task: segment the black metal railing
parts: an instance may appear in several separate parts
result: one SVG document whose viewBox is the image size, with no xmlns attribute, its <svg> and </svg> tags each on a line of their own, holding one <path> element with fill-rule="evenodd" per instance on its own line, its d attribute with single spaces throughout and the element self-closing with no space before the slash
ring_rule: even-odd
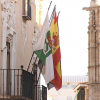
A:
<svg viewBox="0 0 100 100">
<path fill-rule="evenodd" d="M 38 85 L 37 88 L 37 94 L 38 92 L 37 96 L 37 100 L 47 100 L 47 88 L 44 86 L 43 85 L 41 86 Z"/>
<path fill-rule="evenodd" d="M 22 70 L 22 77 L 21 81 L 22 87 L 22 96 L 27 97 L 25 98 L 29 98 L 33 100 L 34 100 L 35 95 L 34 97 L 35 93 L 35 75 L 30 73 L 31 72 L 28 72 L 24 70 Z"/>
<path fill-rule="evenodd" d="M 15 96 L 20 97 L 28 98 L 32 100 L 47 100 L 47 88 L 43 86 L 41 86 L 36 84 L 37 81 L 35 81 L 35 75 L 29 72 L 22 69 L 0 69 L 0 95 L 4 96 L 17 97 Z"/>
<path fill-rule="evenodd" d="M 21 80 L 22 70 L 20 69 L 0 69 L 0 81 L 1 79 L 0 83 L 1 87 L 0 85 L 1 89 L 0 92 L 1 90 L 1 95 L 6 96 L 4 95 L 8 96 L 12 96 L 10 95 L 15 96 L 16 95 L 17 96 L 21 95 Z"/>
</svg>

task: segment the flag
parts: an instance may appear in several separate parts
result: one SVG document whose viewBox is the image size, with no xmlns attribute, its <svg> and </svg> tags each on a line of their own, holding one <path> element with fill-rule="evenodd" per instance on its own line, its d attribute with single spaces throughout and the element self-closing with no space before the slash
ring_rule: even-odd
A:
<svg viewBox="0 0 100 100">
<path fill-rule="evenodd" d="M 54 16 L 50 29 L 51 36 L 52 46 L 53 62 L 54 68 L 54 79 L 52 81 L 53 84 L 57 91 L 58 90 L 62 87 L 62 80 L 61 76 L 62 78 L 61 71 L 61 67 L 60 63 L 61 59 L 60 47 L 59 40 L 59 35 L 58 31 L 57 18 L 56 11 L 55 9 Z"/>
<path fill-rule="evenodd" d="M 41 33 L 41 36 L 38 38 L 41 40 L 39 40 L 35 49 L 36 50 L 38 51 L 35 51 L 35 53 L 39 58 L 42 62 L 44 66 L 43 65 L 42 73 L 44 78 L 46 82 L 47 85 L 51 80 L 55 79 L 54 78 L 54 74 L 53 61 L 52 52 L 51 43 L 53 43 L 49 41 L 51 37 L 50 35 L 50 31 L 49 22 L 48 12 L 47 11 L 46 19 L 45 19 Z"/>
<path fill-rule="evenodd" d="M 40 50 L 44 48 L 45 39 L 46 37 L 46 32 L 49 30 L 47 29 L 48 23 L 48 12 L 47 12 L 44 22 L 42 28 L 40 32 L 40 34 L 38 38 L 38 40 L 35 44 L 34 48 L 32 49 L 35 51 Z"/>
</svg>

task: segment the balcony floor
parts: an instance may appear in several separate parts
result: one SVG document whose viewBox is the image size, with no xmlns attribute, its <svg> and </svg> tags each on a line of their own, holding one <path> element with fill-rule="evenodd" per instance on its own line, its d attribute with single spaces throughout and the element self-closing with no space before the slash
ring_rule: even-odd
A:
<svg viewBox="0 0 100 100">
<path fill-rule="evenodd" d="M 0 100 L 33 100 L 31 99 L 26 98 L 19 96 L 10 96 L 12 97 L 6 96 L 0 96 Z"/>
</svg>

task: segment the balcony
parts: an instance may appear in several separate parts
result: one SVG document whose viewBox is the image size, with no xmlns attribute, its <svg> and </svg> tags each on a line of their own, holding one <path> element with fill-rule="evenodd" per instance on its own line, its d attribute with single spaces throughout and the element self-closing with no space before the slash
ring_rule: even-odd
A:
<svg viewBox="0 0 100 100">
<path fill-rule="evenodd" d="M 31 16 L 31 5 L 30 0 L 22 0 L 22 17 L 26 19 L 27 20 L 31 20 L 32 19 Z"/>
<path fill-rule="evenodd" d="M 47 88 L 43 86 L 37 85 L 35 79 L 36 79 L 35 74 L 33 74 L 22 69 L 0 69 L 0 100 L 47 100 Z"/>
</svg>

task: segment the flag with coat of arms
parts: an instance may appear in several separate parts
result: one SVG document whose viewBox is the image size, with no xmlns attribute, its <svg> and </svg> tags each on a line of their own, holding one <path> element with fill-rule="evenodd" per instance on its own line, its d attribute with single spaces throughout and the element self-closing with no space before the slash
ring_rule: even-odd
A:
<svg viewBox="0 0 100 100">
<path fill-rule="evenodd" d="M 37 42 L 36 47 L 34 47 L 34 52 L 42 62 L 43 64 L 42 73 L 46 83 L 47 84 L 52 80 L 54 79 L 54 74 L 53 63 L 52 48 L 50 47 L 50 43 L 48 43 L 48 41 L 50 37 L 50 31 L 49 20 L 48 11 L 43 25 L 41 31 L 39 38 Z"/>
</svg>

